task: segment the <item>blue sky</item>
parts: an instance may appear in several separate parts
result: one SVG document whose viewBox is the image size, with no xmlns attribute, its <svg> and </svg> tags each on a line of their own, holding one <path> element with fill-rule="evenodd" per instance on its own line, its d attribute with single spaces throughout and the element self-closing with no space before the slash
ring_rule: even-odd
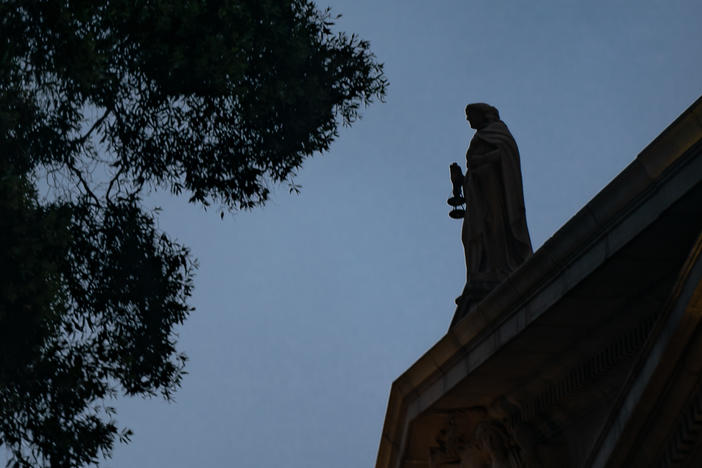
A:
<svg viewBox="0 0 702 468">
<path fill-rule="evenodd" d="M 164 209 L 160 226 L 191 247 L 200 264 L 193 303 L 197 308 L 180 331 L 180 348 L 190 356 L 189 373 L 173 404 L 152 400 L 121 401 L 119 421 L 135 429 L 134 442 L 118 448 L 106 467 L 285 466 L 305 468 L 374 466 L 391 382 L 445 333 L 465 278 L 459 224 L 447 217 L 450 188 L 448 166 L 453 160 L 463 164 L 470 132 L 462 111 L 467 102 L 486 101 L 498 107 L 520 146 L 528 221 L 533 243 L 537 248 L 617 174 L 678 115 L 702 93 L 702 36 L 699 32 L 702 4 L 696 1 L 590 1 L 515 2 L 443 1 L 339 1 L 329 5 L 343 15 L 337 29 L 360 33 L 385 65 L 390 87 L 387 103 L 369 107 L 360 122 L 343 131 L 329 153 L 308 161 L 301 172 L 302 195 L 289 195 L 282 186 L 265 208 L 220 219 L 216 212 L 203 212 L 169 196 L 156 197 Z"/>
<path fill-rule="evenodd" d="M 360 121 L 343 131 L 328 153 L 307 161 L 300 175 L 301 195 L 289 195 L 285 186 L 278 188 L 267 207 L 220 218 L 216 211 L 204 212 L 181 199 L 155 194 L 152 202 L 163 207 L 160 227 L 191 248 L 200 263 L 193 304 L 197 309 L 180 329 L 180 349 L 189 355 L 188 373 L 172 404 L 158 400 L 119 400 L 118 422 L 134 429 L 133 442 L 117 447 L 107 467 L 188 467 L 203 466 L 325 468 L 374 466 L 391 383 L 446 331 L 465 277 L 459 223 L 448 218 L 449 163 L 463 163 L 471 132 L 462 113 L 467 102 L 482 101 L 495 105 L 514 135 L 521 151 L 528 225 L 536 249 L 630 162 L 659 133 L 702 93 L 702 36 L 699 32 L 702 4 L 698 1 L 423 1 L 346 1 L 318 4 L 343 14 L 336 28 L 368 38 L 391 83 L 387 102 L 369 107 Z"/>
</svg>

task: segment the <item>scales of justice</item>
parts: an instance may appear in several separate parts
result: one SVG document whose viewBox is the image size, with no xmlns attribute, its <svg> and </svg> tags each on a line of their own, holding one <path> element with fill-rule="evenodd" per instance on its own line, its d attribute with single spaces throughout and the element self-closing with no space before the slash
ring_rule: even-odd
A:
<svg viewBox="0 0 702 468">
<path fill-rule="evenodd" d="M 465 199 L 462 192 L 463 179 L 463 175 L 459 165 L 455 162 L 450 165 L 450 177 L 452 184 L 452 197 L 447 200 L 447 202 L 452 208 L 449 213 L 449 216 L 453 219 L 461 219 L 465 217 Z"/>
</svg>

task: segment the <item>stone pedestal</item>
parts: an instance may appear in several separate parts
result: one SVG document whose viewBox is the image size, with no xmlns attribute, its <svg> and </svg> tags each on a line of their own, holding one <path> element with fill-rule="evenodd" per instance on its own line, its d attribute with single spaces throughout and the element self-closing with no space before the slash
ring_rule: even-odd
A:
<svg viewBox="0 0 702 468">
<path fill-rule="evenodd" d="M 456 323 L 468 315 L 469 311 L 473 308 L 493 290 L 500 284 L 500 281 L 495 280 L 491 281 L 479 280 L 472 280 L 467 283 L 461 296 L 460 296 L 455 300 L 457 307 L 449 328 L 453 327 Z"/>
</svg>

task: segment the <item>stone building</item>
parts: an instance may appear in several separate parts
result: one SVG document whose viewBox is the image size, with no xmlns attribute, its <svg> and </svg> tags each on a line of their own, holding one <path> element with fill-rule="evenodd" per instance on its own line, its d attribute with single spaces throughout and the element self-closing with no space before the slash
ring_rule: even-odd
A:
<svg viewBox="0 0 702 468">
<path fill-rule="evenodd" d="M 702 97 L 655 139 L 621 173 L 570 220 L 523 265 L 455 325 L 392 385 L 377 460 L 376 468 L 464 467 L 469 468 L 560 467 L 702 467 Z"/>
</svg>

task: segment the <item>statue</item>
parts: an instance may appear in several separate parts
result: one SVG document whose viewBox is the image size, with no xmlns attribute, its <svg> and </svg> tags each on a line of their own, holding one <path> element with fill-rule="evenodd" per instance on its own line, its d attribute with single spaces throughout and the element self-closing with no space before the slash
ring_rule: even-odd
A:
<svg viewBox="0 0 702 468">
<path fill-rule="evenodd" d="M 462 237 L 465 253 L 467 280 L 462 295 L 455 300 L 459 307 L 451 325 L 464 316 L 469 305 L 480 300 L 526 260 L 533 252 L 526 221 L 519 153 L 514 139 L 504 122 L 500 120 L 498 109 L 482 102 L 466 105 L 466 116 L 472 128 L 476 130 L 466 154 L 467 170 L 465 177 L 455 163 L 451 168 L 451 178 L 454 184 L 462 182 L 466 208 L 463 218 Z M 456 203 L 456 189 L 453 197 L 448 204 Z"/>
</svg>

